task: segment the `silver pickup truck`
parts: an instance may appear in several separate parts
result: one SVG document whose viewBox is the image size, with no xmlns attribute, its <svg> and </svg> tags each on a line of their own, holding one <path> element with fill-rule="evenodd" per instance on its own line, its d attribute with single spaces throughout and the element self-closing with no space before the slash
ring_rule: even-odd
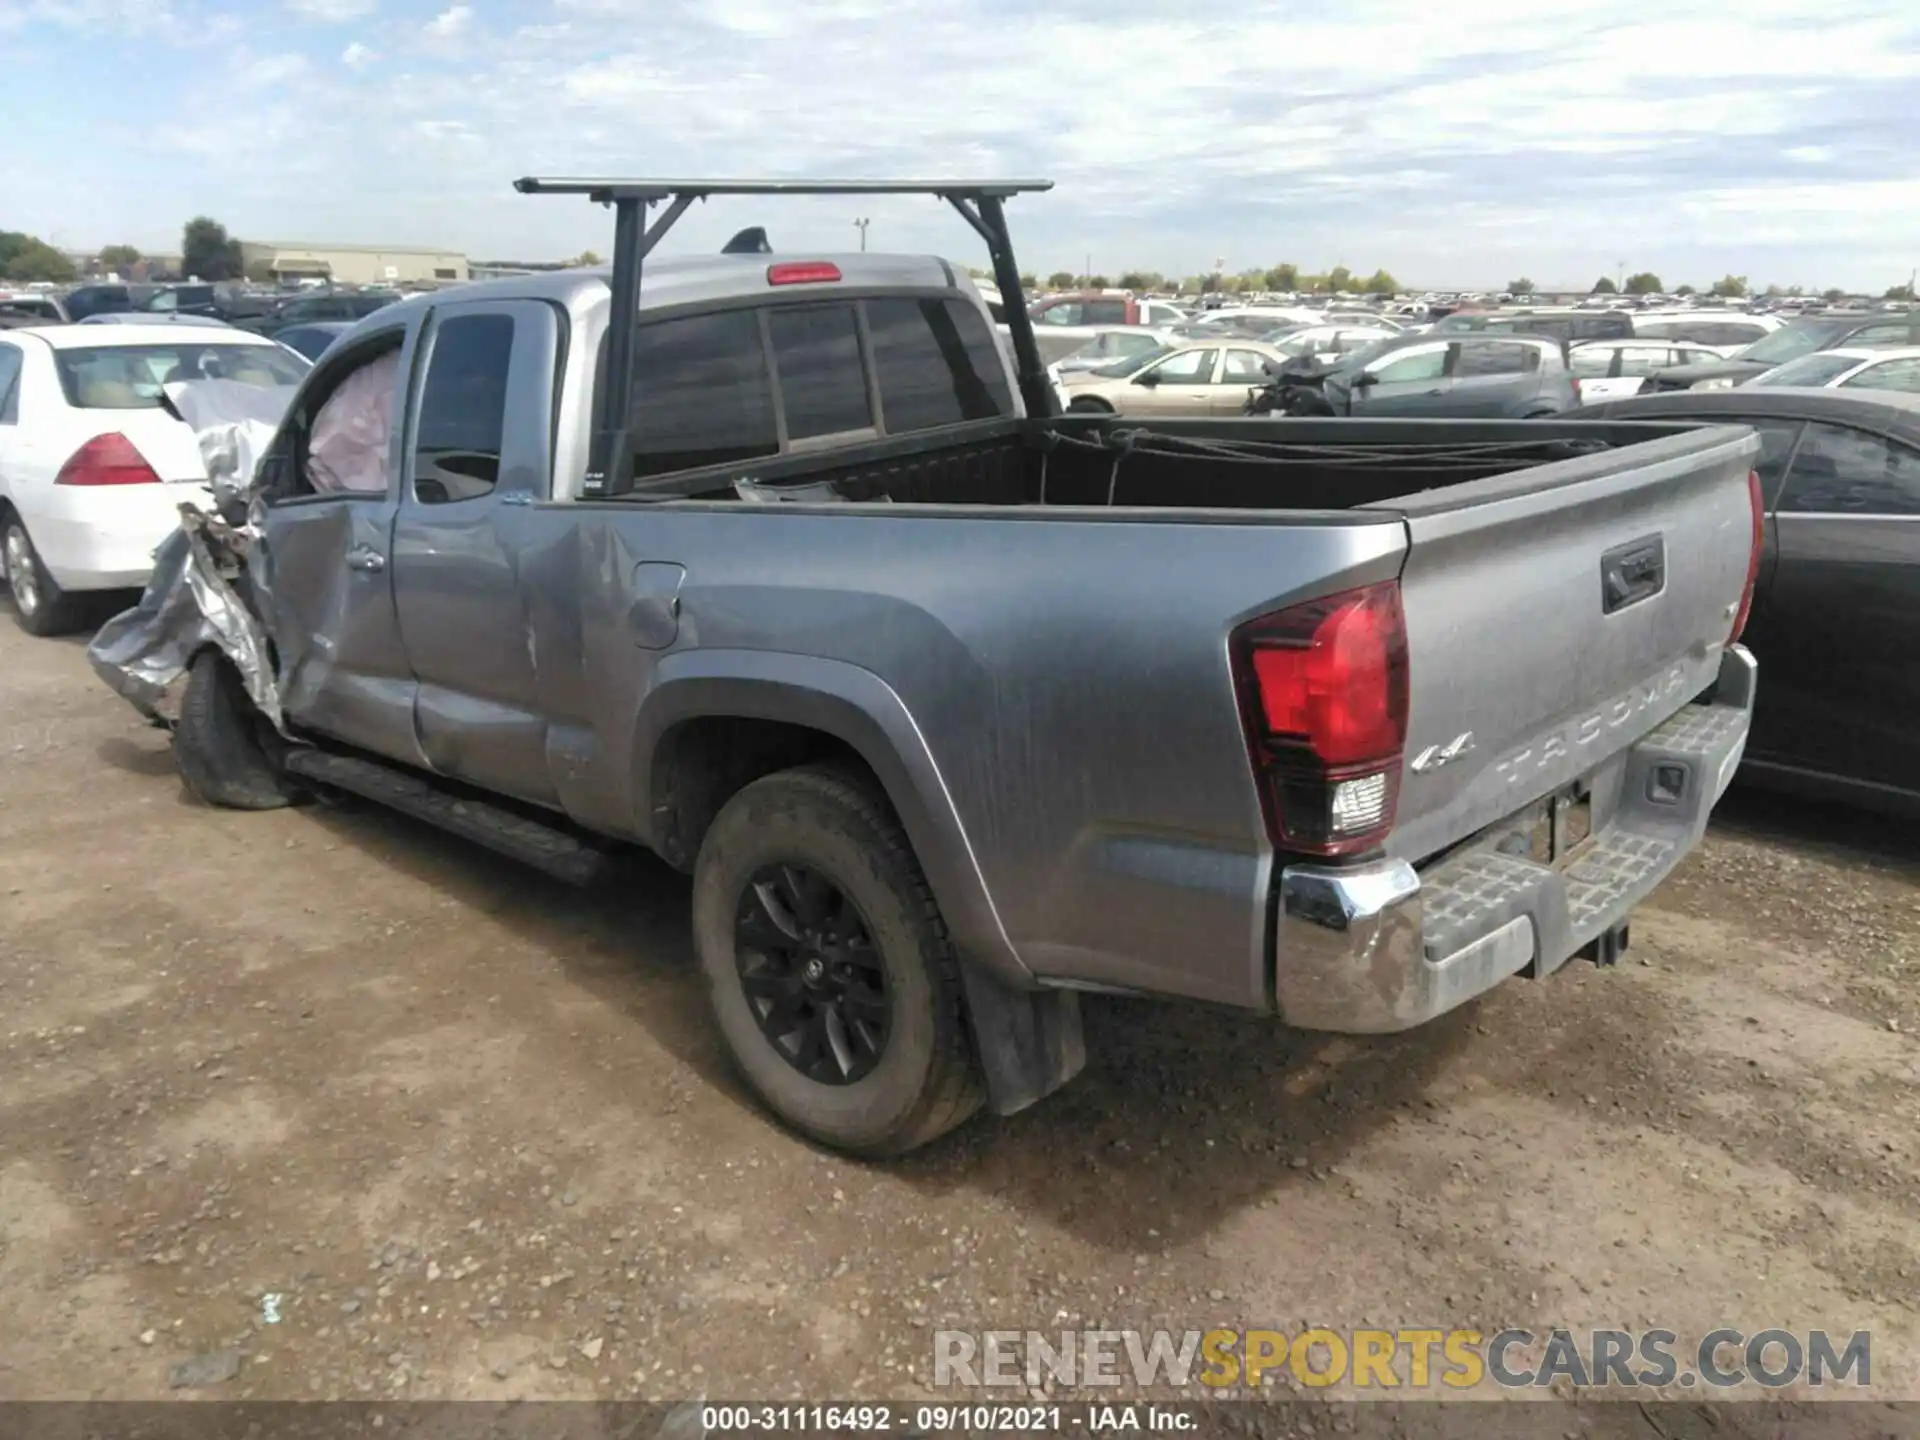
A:
<svg viewBox="0 0 1920 1440">
<path fill-rule="evenodd" d="M 228 578 L 266 640 L 259 663 L 228 637 L 190 657 L 174 737 L 187 784 L 211 803 L 264 808 L 326 787 L 360 793 L 576 880 L 591 880 L 622 847 L 644 846 L 693 876 L 692 921 L 718 1027 L 745 1078 L 780 1118 L 827 1144 L 867 1155 L 910 1150 L 987 1106 L 1008 1114 L 1067 1082 L 1084 1062 L 1078 991 L 1210 1001 L 1324 1031 L 1387 1032 L 1422 1024 L 1514 975 L 1545 977 L 1576 956 L 1612 963 L 1634 906 L 1694 845 L 1743 752 L 1756 671 L 1739 638 L 1761 545 L 1748 429 L 1622 423 L 1208 420 L 1135 425 L 1056 413 L 1022 304 L 1010 304 L 1011 366 L 966 272 L 930 256 L 770 254 L 751 237 L 718 255 L 646 260 L 664 225 L 705 195 L 888 188 L 941 195 L 987 240 L 1002 295 L 1020 295 L 1001 202 L 1033 185 L 522 181 L 523 191 L 591 194 L 616 209 L 615 265 L 463 286 L 393 304 L 360 322 L 310 372 L 260 466 Z"/>
</svg>

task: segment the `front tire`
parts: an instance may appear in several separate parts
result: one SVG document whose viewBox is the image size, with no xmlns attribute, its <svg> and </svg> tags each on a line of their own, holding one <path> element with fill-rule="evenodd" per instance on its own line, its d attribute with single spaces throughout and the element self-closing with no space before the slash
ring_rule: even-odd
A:
<svg viewBox="0 0 1920 1440">
<path fill-rule="evenodd" d="M 192 661 L 173 738 L 176 763 L 188 791 L 209 805 L 238 810 L 265 810 L 286 807 L 296 798 L 278 758 L 278 738 L 247 695 L 239 673 L 222 653 L 205 649 Z"/>
<path fill-rule="evenodd" d="M 45 569 L 19 516 L 9 511 L 0 511 L 0 558 L 13 599 L 17 622 L 24 631 L 37 637 L 53 637 L 79 629 L 83 621 L 81 597 L 63 591 Z"/>
<path fill-rule="evenodd" d="M 1110 415 L 1115 413 L 1113 406 L 1104 401 L 1088 397 L 1074 400 L 1067 408 L 1069 413 Z"/>
<path fill-rule="evenodd" d="M 842 770 L 823 766 L 782 771 L 746 786 L 724 806 L 705 836 L 694 871 L 693 915 L 696 943 L 717 1024 L 731 1056 L 753 1090 L 790 1126 L 835 1149 L 869 1157 L 904 1154 L 957 1127 L 981 1106 L 984 1090 L 965 1025 L 959 965 L 934 898 L 897 818 L 871 787 Z"/>
</svg>

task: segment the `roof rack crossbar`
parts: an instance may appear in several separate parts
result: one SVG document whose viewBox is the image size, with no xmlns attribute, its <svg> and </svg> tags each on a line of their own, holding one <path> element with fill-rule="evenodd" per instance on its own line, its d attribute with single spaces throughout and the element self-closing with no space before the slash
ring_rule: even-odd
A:
<svg viewBox="0 0 1920 1440">
<path fill-rule="evenodd" d="M 513 183 L 519 193 L 531 195 L 585 195 L 602 204 L 631 199 L 654 202 L 686 194 L 698 198 L 720 195 L 863 195 L 912 194 L 1010 197 L 1021 193 L 1039 193 L 1051 190 L 1053 182 L 1039 179 L 757 180 L 715 178 L 660 179 L 605 177 L 523 177 Z"/>
<path fill-rule="evenodd" d="M 1057 407 L 1024 303 L 1002 202 L 1009 197 L 1051 190 L 1051 180 L 765 180 L 524 177 L 513 183 L 517 192 L 532 195 L 580 195 L 615 209 L 610 305 L 613 322 L 607 342 L 607 371 L 593 422 L 592 443 L 581 490 L 585 497 L 598 498 L 625 493 L 633 487 L 631 420 L 635 382 L 633 355 L 643 260 L 695 201 L 721 195 L 932 195 L 948 201 L 987 243 L 1016 358 L 1016 378 L 1029 415 L 1052 415 Z M 671 202 L 655 222 L 647 225 L 647 210 L 661 202 Z"/>
</svg>

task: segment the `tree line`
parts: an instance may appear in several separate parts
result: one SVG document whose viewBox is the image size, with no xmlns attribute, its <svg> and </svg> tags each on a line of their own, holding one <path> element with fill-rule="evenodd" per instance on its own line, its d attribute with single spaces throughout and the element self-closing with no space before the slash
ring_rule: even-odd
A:
<svg viewBox="0 0 1920 1440">
<path fill-rule="evenodd" d="M 1634 296 L 1668 294 L 1659 276 L 1651 272 L 1639 272 L 1619 282 L 1603 275 L 1588 293 L 1600 295 L 1623 294 Z M 1850 292 L 1836 286 L 1814 293 L 1801 286 L 1768 284 L 1762 293 L 1769 298 L 1802 297 L 1815 293 L 1829 303 L 1848 299 Z M 1705 293 L 1713 298 L 1732 299 L 1748 298 L 1753 292 L 1747 277 L 1728 274 L 1711 284 Z M 1886 288 L 1881 299 L 1912 302 L 1915 297 L 1912 285 L 1898 285 Z M 1518 296 L 1536 293 L 1533 280 L 1523 277 L 1509 282 L 1506 292 Z M 1683 298 L 1701 293 L 1692 284 L 1681 284 L 1672 293 Z"/>
<path fill-rule="evenodd" d="M 209 282 L 240 279 L 245 271 L 240 240 L 230 237 L 223 224 L 201 215 L 190 220 L 183 226 L 181 275 Z M 0 230 L 0 279 L 17 283 L 69 283 L 80 277 L 77 267 L 68 256 L 40 237 L 20 232 Z M 126 243 L 103 246 L 96 258 L 103 269 L 126 276 L 147 259 L 138 248 Z"/>
</svg>

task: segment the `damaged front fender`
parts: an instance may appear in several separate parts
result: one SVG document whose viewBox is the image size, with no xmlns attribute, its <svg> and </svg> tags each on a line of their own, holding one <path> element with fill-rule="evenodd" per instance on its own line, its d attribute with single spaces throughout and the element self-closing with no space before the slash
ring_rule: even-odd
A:
<svg viewBox="0 0 1920 1440">
<path fill-rule="evenodd" d="M 246 555 L 259 538 L 259 501 L 254 488 L 258 465 L 292 397 L 293 387 L 258 387 L 225 380 L 182 382 L 165 388 L 166 408 L 194 430 L 219 513 L 210 513 L 191 502 L 180 505 L 181 525 L 156 548 L 154 570 L 138 604 L 104 624 L 88 648 L 88 660 L 105 683 L 151 720 L 170 726 L 174 719 L 172 689 L 201 650 L 216 646 L 235 666 L 258 711 L 284 735 L 285 723 L 266 629 L 243 594 Z M 245 524 L 225 518 L 246 514 Z"/>
<path fill-rule="evenodd" d="M 202 649 L 216 646 L 234 663 L 255 706 L 283 734 L 285 729 L 266 631 L 235 587 L 240 569 L 230 544 L 244 535 L 189 504 L 181 506 L 181 525 L 156 550 L 154 572 L 138 604 L 105 623 L 89 647 L 88 658 L 98 676 L 149 719 L 170 725 L 174 718 L 169 692 Z M 214 526 L 226 533 L 214 539 Z"/>
</svg>

